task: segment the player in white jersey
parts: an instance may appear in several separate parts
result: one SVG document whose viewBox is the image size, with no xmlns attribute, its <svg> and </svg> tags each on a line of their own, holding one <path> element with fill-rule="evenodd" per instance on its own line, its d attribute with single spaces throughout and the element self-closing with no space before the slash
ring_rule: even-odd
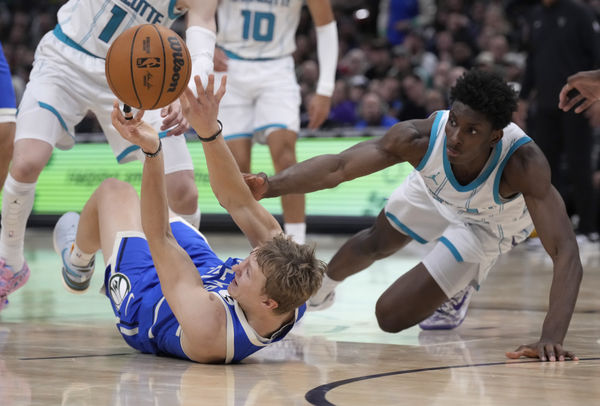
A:
<svg viewBox="0 0 600 406">
<path fill-rule="evenodd" d="M 562 347 L 577 297 L 582 274 L 582 267 L 574 234 L 561 197 L 550 183 L 550 170 L 543 153 L 520 129 L 510 122 L 516 103 L 516 96 L 508 84 L 495 74 L 474 70 L 462 75 L 451 92 L 452 104 L 450 112 L 439 112 L 424 120 L 412 120 L 396 124 L 383 137 L 363 142 L 339 154 L 319 156 L 298 164 L 277 175 L 268 178 L 263 174 L 246 179 L 257 198 L 277 196 L 293 191 L 309 192 L 335 186 L 342 182 L 372 173 L 401 162 L 409 162 L 416 170 L 393 194 L 371 228 L 361 231 L 345 243 L 331 260 L 322 288 L 311 300 L 317 303 L 332 295 L 335 285 L 347 277 L 363 270 L 379 259 L 389 256 L 412 240 L 437 243 L 420 263 L 396 280 L 379 298 L 375 311 L 380 328 L 389 332 L 398 332 L 424 320 L 467 285 L 478 287 L 498 257 L 526 238 L 534 225 L 543 244 L 554 262 L 554 275 L 550 292 L 550 304 L 539 341 L 506 354 L 510 357 L 529 356 L 551 361 L 576 357 Z M 461 307 L 461 302 L 448 304 Z"/>
<path fill-rule="evenodd" d="M 33 205 L 36 183 L 54 148 L 69 149 L 74 145 L 74 128 L 90 109 L 95 114 L 119 163 L 135 159 L 144 159 L 139 149 L 121 138 L 111 124 L 110 115 L 114 98 L 105 78 L 105 55 L 113 40 L 122 32 L 131 26 L 148 23 L 170 26 L 175 19 L 187 13 L 186 41 L 192 58 L 192 74 L 212 71 L 216 27 L 215 18 L 217 0 L 70 0 L 59 9 L 57 26 L 43 37 L 36 49 L 34 64 L 17 116 L 13 161 L 3 190 L 2 217 L 0 237 L 0 277 L 5 285 L 16 287 L 16 282 L 27 278 L 29 271 L 23 255 L 25 227 Z M 188 127 L 176 102 L 166 108 L 147 113 L 147 121 L 163 131 L 161 135 L 173 135 L 165 139 L 166 172 L 168 180 L 169 204 L 172 210 L 197 226 L 200 218 L 192 162 L 182 134 Z"/>
<path fill-rule="evenodd" d="M 54 238 L 57 250 L 63 257 L 63 278 L 69 285 L 80 284 L 91 277 L 95 253 L 101 248 L 107 267 L 105 274 L 105 291 L 118 318 L 117 325 L 126 342 L 140 351 L 192 360 L 198 362 L 236 362 L 271 343 L 282 339 L 302 315 L 306 299 L 320 287 L 325 265 L 314 257 L 314 248 L 298 244 L 284 235 L 276 219 L 254 199 L 244 182 L 236 163 L 221 135 L 222 126 L 217 120 L 219 102 L 225 91 L 224 82 L 214 93 L 214 76 L 211 75 L 205 90 L 197 76 L 197 99 L 188 88 L 181 99 L 184 114 L 202 142 L 212 189 L 215 195 L 248 239 L 253 249 L 245 260 L 220 261 L 197 230 L 193 230 L 184 222 L 176 221 L 170 224 L 160 138 L 154 129 L 142 121 L 142 111 L 128 122 L 115 104 L 112 116 L 114 124 L 122 136 L 141 148 L 148 157 L 144 162 L 141 199 L 130 185 L 114 179 L 106 180 L 90 198 L 77 221 L 78 216 L 63 217 L 57 224 Z M 69 249 L 75 245 L 81 247 L 81 257 Z"/>
<path fill-rule="evenodd" d="M 300 90 L 297 82 L 292 55 L 295 49 L 295 36 L 304 0 L 247 1 L 221 0 L 218 9 L 217 49 L 215 53 L 215 70 L 226 70 L 228 77 L 228 91 L 224 98 L 220 112 L 220 119 L 226 124 L 224 135 L 242 171 L 250 172 L 252 141 L 268 144 L 276 174 L 296 162 L 295 146 L 300 124 L 299 113 L 300 101 Z M 320 73 L 315 95 L 311 99 L 309 110 L 309 129 L 318 128 L 328 116 L 334 84 L 338 53 L 337 29 L 329 0 L 306 0 L 316 27 L 318 59 Z M 305 237 L 305 195 L 296 194 L 282 197 L 282 204 L 285 232 L 303 244 Z"/>
</svg>

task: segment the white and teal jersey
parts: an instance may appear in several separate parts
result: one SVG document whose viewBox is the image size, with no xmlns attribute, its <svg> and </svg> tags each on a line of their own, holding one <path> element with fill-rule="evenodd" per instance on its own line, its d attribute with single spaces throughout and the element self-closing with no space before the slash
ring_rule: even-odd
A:
<svg viewBox="0 0 600 406">
<path fill-rule="evenodd" d="M 80 50 L 97 57 L 104 58 L 112 42 L 117 36 L 130 27 L 142 24 L 157 24 L 170 27 L 175 19 L 181 16 L 186 10 L 177 10 L 175 6 L 177 0 L 70 0 L 59 9 L 57 16 L 58 24 L 54 32 L 59 39 Z"/>
<path fill-rule="evenodd" d="M 279 58 L 291 55 L 295 49 L 295 35 L 299 22 L 303 0 L 221 0 L 218 9 L 218 22 L 217 45 L 224 49 L 228 57 L 234 59 L 261 60 Z"/>
<path fill-rule="evenodd" d="M 532 223 L 524 200 L 521 194 L 505 200 L 499 193 L 499 187 L 504 167 L 514 152 L 521 146 L 532 140 L 513 122 L 503 129 L 503 136 L 493 149 L 488 161 L 476 179 L 466 185 L 462 185 L 456 180 L 446 153 L 446 141 L 445 126 L 449 116 L 449 111 L 438 111 L 431 132 L 428 151 L 416 169 L 421 176 L 426 187 L 437 204 L 438 210 L 446 218 L 471 224 L 478 224 L 489 228 L 499 237 L 511 235 L 528 227 Z"/>
</svg>

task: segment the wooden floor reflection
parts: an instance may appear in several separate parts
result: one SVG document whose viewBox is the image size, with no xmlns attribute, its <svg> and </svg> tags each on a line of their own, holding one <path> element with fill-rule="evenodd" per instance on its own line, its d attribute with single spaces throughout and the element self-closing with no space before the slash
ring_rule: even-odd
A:
<svg viewBox="0 0 600 406">
<path fill-rule="evenodd" d="M 371 269 L 353 277 L 339 287 L 336 304 L 326 311 L 308 314 L 291 337 L 238 365 L 198 365 L 182 361 L 139 354 L 127 346 L 116 331 L 107 299 L 97 293 L 101 283 L 100 272 L 96 275 L 90 292 L 80 296 L 71 295 L 62 288 L 59 277 L 59 259 L 52 250 L 49 230 L 30 230 L 27 239 L 27 256 L 32 272 L 31 280 L 22 290 L 11 296 L 11 305 L 0 314 L 0 405 L 166 405 L 293 405 L 316 404 L 354 405 L 594 405 L 600 398 L 600 254 L 598 247 L 585 247 L 582 252 L 585 273 L 580 296 L 565 345 L 582 358 L 579 362 L 551 363 L 505 360 L 504 353 L 520 344 L 537 340 L 545 313 L 552 268 L 542 249 L 533 245 L 519 247 L 500 261 L 474 299 L 467 320 L 456 331 L 426 332 L 413 328 L 398 334 L 385 334 L 378 329 L 373 313 L 376 299 L 392 281 L 415 264 L 424 248 L 414 247 L 376 264 Z M 228 235 L 207 235 L 208 239 L 221 257 L 246 255 L 249 247 L 242 239 Z M 321 259 L 328 259 L 348 236 L 314 236 Z"/>
</svg>

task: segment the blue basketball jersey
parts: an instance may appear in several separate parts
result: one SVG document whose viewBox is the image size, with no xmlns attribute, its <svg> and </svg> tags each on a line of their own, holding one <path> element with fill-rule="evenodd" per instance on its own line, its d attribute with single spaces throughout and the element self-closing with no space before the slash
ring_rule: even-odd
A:
<svg viewBox="0 0 600 406">
<path fill-rule="evenodd" d="M 151 256 L 147 242 L 140 232 L 121 233 L 118 237 L 118 249 L 113 255 L 105 271 L 105 293 L 110 300 L 115 314 L 118 318 L 117 328 L 129 345 L 142 352 L 188 359 L 181 346 L 181 328 L 161 290 L 160 283 Z M 235 276 L 232 267 L 243 260 L 236 258 L 230 258 L 225 261 L 220 260 L 212 250 L 202 235 L 187 223 L 178 220 L 171 223 L 172 232 L 178 242 L 189 255 L 202 277 L 205 288 L 217 296 L 223 304 L 226 311 L 227 321 L 227 352 L 225 362 L 238 362 L 269 344 L 281 340 L 304 314 L 305 305 L 296 311 L 294 321 L 283 327 L 269 338 L 262 337 L 251 327 L 238 303 L 228 295 L 227 288 Z"/>
<path fill-rule="evenodd" d="M 4 113 L 14 115 L 16 111 L 16 103 L 14 89 L 12 82 L 12 79 L 8 63 L 4 55 L 3 49 L 0 43 L 0 115 Z"/>
</svg>

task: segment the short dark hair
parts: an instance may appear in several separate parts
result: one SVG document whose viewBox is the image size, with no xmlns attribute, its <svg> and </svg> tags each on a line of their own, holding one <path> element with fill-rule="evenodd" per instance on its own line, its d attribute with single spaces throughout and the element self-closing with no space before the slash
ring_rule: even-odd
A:
<svg viewBox="0 0 600 406">
<path fill-rule="evenodd" d="M 451 102 L 458 101 L 468 106 L 472 109 L 482 114 L 488 119 L 492 126 L 493 130 L 503 129 L 511 122 L 512 114 L 516 109 L 517 105 L 517 94 L 503 78 L 494 73 L 476 69 L 473 69 L 466 72 L 457 80 L 456 85 L 450 90 L 450 98 Z"/>
</svg>

